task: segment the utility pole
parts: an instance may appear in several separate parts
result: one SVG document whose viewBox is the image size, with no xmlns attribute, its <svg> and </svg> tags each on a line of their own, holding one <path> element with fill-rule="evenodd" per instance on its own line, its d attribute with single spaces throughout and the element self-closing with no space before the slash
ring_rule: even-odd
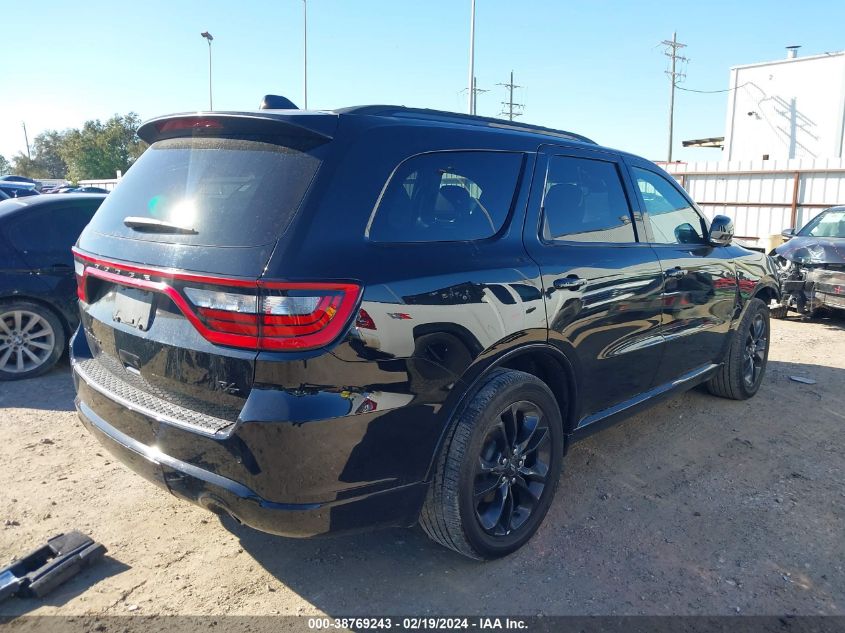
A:
<svg viewBox="0 0 845 633">
<path fill-rule="evenodd" d="M 475 114 L 476 109 L 475 104 L 475 85 L 474 62 L 475 34 L 475 0 L 471 0 L 470 40 L 468 79 L 468 114 Z"/>
<path fill-rule="evenodd" d="M 523 115 L 521 111 L 516 111 L 515 108 L 523 108 L 524 104 L 515 103 L 513 98 L 514 96 L 514 89 L 522 87 L 514 84 L 513 71 L 511 71 L 509 83 L 501 83 L 496 85 L 506 87 L 509 91 L 509 98 L 507 102 L 501 102 L 504 108 L 500 115 L 507 115 L 510 121 L 513 121 L 515 117 Z"/>
<path fill-rule="evenodd" d="M 679 49 L 683 48 L 687 45 L 677 42 L 677 33 L 673 31 L 673 40 L 665 40 L 660 43 L 666 47 L 664 52 L 671 60 L 671 70 L 667 70 L 666 73 L 670 78 L 670 96 L 669 121 L 668 162 L 672 162 L 673 138 L 674 112 L 675 86 L 677 82 L 685 77 L 685 73 L 677 71 L 677 61 L 686 62 L 688 59 L 678 54 Z"/>
<path fill-rule="evenodd" d="M 482 93 L 489 92 L 489 89 L 481 89 L 477 87 L 477 77 L 473 77 L 473 101 L 472 108 L 473 106 L 472 114 L 475 115 L 477 114 L 477 94 Z"/>
<path fill-rule="evenodd" d="M 29 160 L 31 160 L 30 145 L 28 140 L 28 136 L 25 122 L 22 121 L 22 125 L 25 138 L 27 156 Z"/>
<path fill-rule="evenodd" d="M 209 111 L 213 111 L 212 86 L 212 65 L 211 44 L 214 39 L 210 32 L 206 31 L 201 33 L 202 37 L 207 40 L 208 44 L 209 60 Z"/>
<path fill-rule="evenodd" d="M 307 67 L 307 0 L 303 0 L 303 80 L 304 102 L 304 109 L 308 110 L 308 90 Z"/>
<path fill-rule="evenodd" d="M 468 99 L 469 106 L 468 113 L 472 115 L 477 114 L 477 94 L 482 93 L 489 92 L 489 89 L 482 89 L 477 87 L 477 77 L 473 77 L 471 83 L 471 89 L 464 89 L 458 92 L 461 94 L 467 92 L 471 95 L 471 99 Z"/>
</svg>

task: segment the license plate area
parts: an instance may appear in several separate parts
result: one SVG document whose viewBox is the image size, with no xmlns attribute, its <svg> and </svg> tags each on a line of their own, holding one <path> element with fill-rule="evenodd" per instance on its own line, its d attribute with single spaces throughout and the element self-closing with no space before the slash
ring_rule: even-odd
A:
<svg viewBox="0 0 845 633">
<path fill-rule="evenodd" d="M 112 317 L 114 321 L 145 331 L 149 329 L 154 311 L 155 293 L 134 288 L 118 287 L 115 291 L 115 299 Z"/>
</svg>

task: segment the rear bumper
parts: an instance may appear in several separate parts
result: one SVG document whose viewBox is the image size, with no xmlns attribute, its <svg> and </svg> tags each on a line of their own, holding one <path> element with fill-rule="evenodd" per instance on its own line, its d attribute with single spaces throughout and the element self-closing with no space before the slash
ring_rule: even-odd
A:
<svg viewBox="0 0 845 633">
<path fill-rule="evenodd" d="M 428 488 L 424 483 L 411 484 L 384 491 L 328 503 L 279 503 L 266 500 L 241 483 L 162 453 L 154 446 L 148 446 L 132 438 L 110 424 L 78 397 L 76 403 L 78 414 L 84 425 L 109 452 L 139 475 L 179 497 L 219 514 L 228 514 L 239 522 L 268 533 L 294 537 L 306 537 L 332 533 L 355 531 L 380 526 L 413 524 Z"/>
</svg>

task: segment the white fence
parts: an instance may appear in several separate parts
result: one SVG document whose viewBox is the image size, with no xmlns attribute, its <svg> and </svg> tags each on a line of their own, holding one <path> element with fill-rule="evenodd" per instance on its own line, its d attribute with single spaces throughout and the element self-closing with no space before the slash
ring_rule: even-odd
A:
<svg viewBox="0 0 845 633">
<path fill-rule="evenodd" d="M 113 190 L 117 183 L 119 179 L 115 178 L 116 179 L 91 179 L 81 180 L 77 183 L 81 186 L 90 186 L 99 187 L 105 189 L 109 191 Z"/>
<path fill-rule="evenodd" d="M 825 208 L 845 203 L 845 159 L 802 159 L 766 161 L 699 162 L 661 164 L 691 195 L 709 218 L 721 213 L 733 218 L 737 237 L 764 242 L 772 235 L 780 233 L 784 228 L 801 226 Z"/>
</svg>

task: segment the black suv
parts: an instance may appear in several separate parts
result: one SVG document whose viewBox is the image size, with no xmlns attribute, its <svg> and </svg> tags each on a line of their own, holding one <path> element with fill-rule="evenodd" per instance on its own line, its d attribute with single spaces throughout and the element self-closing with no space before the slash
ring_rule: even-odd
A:
<svg viewBox="0 0 845 633">
<path fill-rule="evenodd" d="M 71 344 L 79 414 L 86 427 L 128 466 L 178 496 L 267 532 L 297 537 L 419 522 L 434 540 L 472 558 L 496 558 L 518 549 L 536 531 L 553 498 L 566 448 L 577 438 L 665 397 L 704 382 L 717 395 L 743 400 L 758 391 L 768 358 L 769 304 L 780 297 L 774 271 L 766 256 L 731 244 L 732 224 L 720 215 L 710 226 L 683 190 L 652 162 L 600 146 L 577 134 L 477 117 L 391 106 L 366 106 L 327 112 L 272 110 L 175 115 L 147 121 L 138 132 L 151 146 L 107 198 L 80 238 L 75 252 L 82 325 Z"/>
</svg>

